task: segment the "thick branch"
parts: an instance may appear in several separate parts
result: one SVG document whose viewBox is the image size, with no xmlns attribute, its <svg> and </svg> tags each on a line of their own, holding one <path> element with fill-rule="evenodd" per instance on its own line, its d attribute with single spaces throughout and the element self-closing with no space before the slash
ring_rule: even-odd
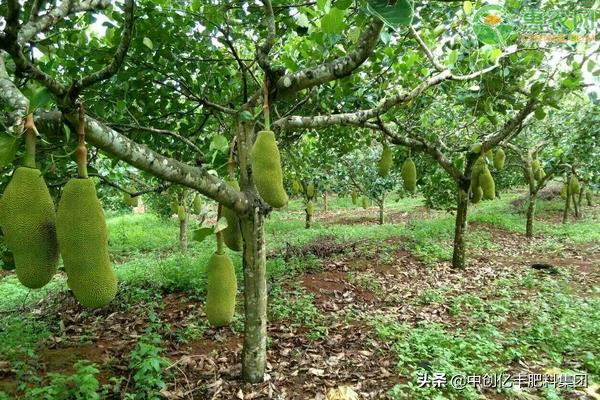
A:
<svg viewBox="0 0 600 400">
<path fill-rule="evenodd" d="M 189 146 L 195 151 L 202 154 L 202 150 L 195 144 L 190 140 L 174 131 L 149 127 L 135 125 L 121 124 L 107 124 L 110 126 L 117 129 L 128 130 L 138 130 L 153 133 L 168 135 L 173 137 L 183 142 Z"/>
<path fill-rule="evenodd" d="M 7 54 L 0 50 L 0 98 L 8 105 L 11 110 L 13 110 L 11 120 L 9 120 L 9 124 L 15 127 L 18 131 L 17 133 L 20 133 L 22 122 L 28 113 L 29 101 L 19 90 L 14 84 L 8 74 L 5 65 L 5 58 Z"/>
</svg>

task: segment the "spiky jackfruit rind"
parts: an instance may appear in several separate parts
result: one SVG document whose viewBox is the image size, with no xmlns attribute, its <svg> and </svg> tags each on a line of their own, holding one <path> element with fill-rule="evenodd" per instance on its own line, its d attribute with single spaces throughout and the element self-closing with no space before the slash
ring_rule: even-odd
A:
<svg viewBox="0 0 600 400">
<path fill-rule="evenodd" d="M 177 214 L 178 212 L 179 204 L 176 200 L 172 200 L 170 203 L 170 209 L 172 214 Z"/>
<path fill-rule="evenodd" d="M 306 193 L 308 198 L 310 199 L 314 198 L 315 192 L 315 187 L 314 183 L 309 183 L 307 186 L 307 188 Z"/>
<path fill-rule="evenodd" d="M 235 313 L 235 309 L 237 290 L 237 281 L 234 267 L 230 259 L 227 255 L 214 253 L 210 258 L 207 267 L 207 296 L 205 310 L 210 325 L 217 327 L 221 327 L 229 325 L 232 321 Z"/>
<path fill-rule="evenodd" d="M 495 197 L 495 183 L 493 178 L 489 169 L 485 166 L 479 176 L 479 185 L 483 191 L 483 200 L 493 200 Z"/>
<path fill-rule="evenodd" d="M 241 232 L 239 216 L 232 210 L 224 206 L 222 208 L 222 216 L 226 218 L 228 227 L 223 231 L 223 235 L 224 241 L 227 247 L 234 251 L 241 251 L 243 247 L 243 241 Z M 228 180 L 227 183 L 236 190 L 239 191 L 240 189 L 238 182 L 234 180 Z"/>
<path fill-rule="evenodd" d="M 393 161 L 393 156 L 391 148 L 384 144 L 381 157 L 378 164 L 378 173 L 380 177 L 388 177 Z"/>
<path fill-rule="evenodd" d="M 570 189 L 571 193 L 578 194 L 580 194 L 579 193 L 581 189 L 580 183 L 577 177 L 576 176 L 572 176 L 570 180 Z"/>
<path fill-rule="evenodd" d="M 541 164 L 539 160 L 538 159 L 534 159 L 532 162 L 532 170 L 534 174 L 541 168 Z"/>
<path fill-rule="evenodd" d="M 180 222 L 184 222 L 186 218 L 186 211 L 184 206 L 179 204 L 177 212 L 178 219 Z"/>
<path fill-rule="evenodd" d="M 129 204 L 130 206 L 134 207 L 138 207 L 139 203 L 139 196 L 131 197 L 130 195 Z"/>
<path fill-rule="evenodd" d="M 294 194 L 296 194 L 301 193 L 302 189 L 301 190 L 302 186 L 298 180 L 294 180 L 292 183 L 292 189 Z"/>
<path fill-rule="evenodd" d="M 66 273 L 68 278 L 67 283 L 74 295 L 81 305 L 91 308 L 99 308 L 105 306 L 113 300 L 117 292 L 117 280 L 109 259 L 108 242 L 108 234 L 103 209 L 97 197 L 94 182 L 90 179 L 83 179 L 75 178 L 68 181 L 64 188 L 59 204 L 57 215 L 57 235 Z"/>
<path fill-rule="evenodd" d="M 59 250 L 56 234 L 56 216 L 53 202 L 40 170 L 24 167 L 19 167 L 15 171 L 0 201 L 0 222 L 7 247 L 13 254 L 16 272 L 19 281 L 25 286 L 32 289 L 37 289 L 46 285 L 56 272 L 59 254 Z"/>
<path fill-rule="evenodd" d="M 506 156 L 504 150 L 500 148 L 496 152 L 494 158 L 494 167 L 498 170 L 499 170 L 503 169 L 505 162 Z"/>
<path fill-rule="evenodd" d="M 401 169 L 401 174 L 403 181 L 405 190 L 409 192 L 415 192 L 416 188 L 416 166 L 414 162 L 411 158 L 407 158 L 404 162 Z"/>
<path fill-rule="evenodd" d="M 538 183 L 542 181 L 545 178 L 546 174 L 544 169 L 542 168 L 544 167 L 539 167 L 534 173 L 534 178 Z"/>
<path fill-rule="evenodd" d="M 192 205 L 193 212 L 197 215 L 200 214 L 202 207 L 202 202 L 201 198 L 199 194 L 196 194 L 193 200 Z"/>
<path fill-rule="evenodd" d="M 314 204 L 312 200 L 309 200 L 307 203 L 306 208 L 306 212 L 308 216 L 312 216 L 314 212 Z"/>
<path fill-rule="evenodd" d="M 480 188 L 479 178 L 485 166 L 485 161 L 480 157 L 474 164 L 471 173 L 471 188 L 472 192 L 476 191 L 479 186 Z"/>
<path fill-rule="evenodd" d="M 567 184 L 564 184 L 561 188 L 560 195 L 563 200 L 567 200 L 568 188 Z"/>
<path fill-rule="evenodd" d="M 478 143 L 475 143 L 471 146 L 469 151 L 472 153 L 477 154 L 481 153 L 482 147 L 482 143 L 480 142 L 476 142 Z"/>
<path fill-rule="evenodd" d="M 472 192 L 471 202 L 474 204 L 476 204 L 480 202 L 482 200 L 483 196 L 483 190 L 480 186 L 476 186 Z"/>
<path fill-rule="evenodd" d="M 285 206 L 288 202 L 288 197 L 285 191 L 283 183 L 283 174 L 281 164 L 280 154 L 275 137 L 274 132 L 270 131 L 259 131 L 251 152 L 253 177 L 256 187 L 260 195 L 264 201 L 274 208 L 280 208 Z"/>
</svg>

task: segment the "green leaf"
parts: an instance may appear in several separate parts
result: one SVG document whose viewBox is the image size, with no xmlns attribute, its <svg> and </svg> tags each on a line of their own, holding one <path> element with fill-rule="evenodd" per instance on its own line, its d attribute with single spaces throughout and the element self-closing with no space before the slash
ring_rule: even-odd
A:
<svg viewBox="0 0 600 400">
<path fill-rule="evenodd" d="M 546 113 L 542 107 L 540 107 L 535 110 L 535 116 L 538 120 L 542 120 L 546 117 Z"/>
<path fill-rule="evenodd" d="M 205 227 L 194 230 L 192 234 L 192 240 L 199 242 L 201 242 L 214 233 L 214 229 L 212 228 Z"/>
<path fill-rule="evenodd" d="M 243 121 L 250 121 L 254 118 L 253 117 L 252 113 L 246 110 L 240 113 L 240 119 Z"/>
<path fill-rule="evenodd" d="M 594 61 L 590 59 L 591 60 L 588 60 L 587 64 L 587 68 L 588 72 L 592 72 L 595 66 L 596 65 Z"/>
<path fill-rule="evenodd" d="M 332 8 L 328 14 L 324 15 L 321 19 L 321 28 L 324 33 L 333 34 L 338 34 L 342 32 L 346 26 L 344 19 L 344 11 L 337 8 Z"/>
<path fill-rule="evenodd" d="M 151 39 L 147 37 L 144 37 L 143 40 L 143 44 L 151 50 L 153 50 L 153 43 Z"/>
<path fill-rule="evenodd" d="M 447 65 L 452 66 L 457 62 L 458 58 L 458 52 L 457 50 L 453 50 L 449 53 L 447 61 Z"/>
<path fill-rule="evenodd" d="M 535 82 L 531 87 L 531 96 L 535 98 L 537 98 L 541 93 L 544 86 L 544 83 L 542 82 Z"/>
<path fill-rule="evenodd" d="M 336 0 L 333 5 L 334 7 L 339 9 L 342 10 L 348 9 L 352 4 L 353 0 Z"/>
<path fill-rule="evenodd" d="M 17 146 L 17 138 L 5 133 L 0 133 L 0 167 L 4 167 L 10 164 L 14 159 L 16 154 Z"/>
<path fill-rule="evenodd" d="M 317 5 L 320 10 L 324 10 L 326 7 L 328 3 L 328 0 L 317 0 Z"/>
<path fill-rule="evenodd" d="M 47 107 L 50 103 L 52 99 L 52 96 L 50 92 L 47 87 L 42 87 L 34 92 L 30 100 L 29 113 L 33 112 L 39 109 L 43 109 Z"/>
<path fill-rule="evenodd" d="M 210 150 L 213 151 L 219 151 L 223 153 L 227 153 L 229 149 L 229 143 L 226 137 L 222 135 L 216 134 L 213 138 L 210 145 Z"/>
<path fill-rule="evenodd" d="M 389 0 L 367 0 L 367 12 L 372 15 L 378 18 L 387 25 L 396 30 L 402 26 L 407 26 L 411 24 L 414 15 L 412 2 L 408 0 L 398 0 L 395 4 L 389 5 Z"/>
<path fill-rule="evenodd" d="M 228 224 L 226 218 L 222 217 L 217 221 L 217 222 L 214 227 L 214 233 L 216 233 L 220 232 L 228 227 Z"/>
</svg>

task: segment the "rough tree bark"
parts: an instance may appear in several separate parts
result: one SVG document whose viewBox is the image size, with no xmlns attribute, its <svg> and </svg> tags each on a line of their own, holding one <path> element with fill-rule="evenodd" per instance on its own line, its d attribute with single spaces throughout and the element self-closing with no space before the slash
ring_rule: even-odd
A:
<svg viewBox="0 0 600 400">
<path fill-rule="evenodd" d="M 309 214 L 306 208 L 305 211 L 305 228 L 307 229 L 311 228 L 312 222 L 312 215 L 309 215 Z"/>
<path fill-rule="evenodd" d="M 179 245 L 181 252 L 185 253 L 187 251 L 188 245 L 188 236 L 187 231 L 189 219 L 189 213 L 186 212 L 185 217 L 183 221 L 180 221 L 179 240 Z"/>
<path fill-rule="evenodd" d="M 562 223 L 565 224 L 568 222 L 568 214 L 570 207 L 570 203 L 571 195 L 570 190 L 570 186 L 567 182 L 566 188 L 567 187 L 566 199 L 565 203 L 565 207 L 563 212 L 563 216 Z M 568 182 L 570 182 L 570 175 L 567 181 Z"/>
<path fill-rule="evenodd" d="M 533 238 L 533 230 L 534 232 L 533 226 L 535 214 L 536 205 L 537 201 L 537 191 L 533 190 L 535 191 L 530 192 L 529 197 L 527 213 L 526 232 L 526 237 Z"/>
<path fill-rule="evenodd" d="M 328 197 L 327 192 L 323 192 L 323 211 L 327 212 L 328 210 Z"/>
<path fill-rule="evenodd" d="M 385 194 L 383 194 L 379 203 L 379 225 L 383 225 L 385 221 L 384 220 L 384 216 L 385 198 Z"/>
<path fill-rule="evenodd" d="M 467 226 L 467 220 L 468 204 L 469 200 L 468 195 L 468 184 L 465 188 L 464 184 L 460 184 L 458 188 L 457 199 L 457 206 L 455 228 L 454 242 L 452 266 L 456 269 L 461 269 L 465 268 L 465 251 L 466 247 L 465 240 L 465 234 Z"/>
</svg>

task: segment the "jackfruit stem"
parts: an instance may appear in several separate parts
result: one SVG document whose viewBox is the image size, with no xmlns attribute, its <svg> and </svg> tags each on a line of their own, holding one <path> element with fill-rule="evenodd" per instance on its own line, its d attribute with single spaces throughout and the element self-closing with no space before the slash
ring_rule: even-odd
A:
<svg viewBox="0 0 600 400">
<path fill-rule="evenodd" d="M 78 171 L 78 178 L 88 178 L 87 167 L 87 151 L 85 143 L 85 120 L 84 109 L 82 104 L 80 104 L 79 109 L 78 137 L 78 145 L 76 151 L 76 159 Z"/>
<path fill-rule="evenodd" d="M 30 168 L 36 168 L 36 147 L 37 131 L 34 124 L 33 119 L 33 114 L 29 114 L 26 118 L 24 126 L 25 130 L 25 151 L 23 163 L 23 166 Z"/>
<path fill-rule="evenodd" d="M 264 130 L 269 131 L 270 129 L 270 122 L 269 99 L 269 82 L 268 77 L 265 73 L 265 76 L 263 88 L 263 100 L 264 100 L 263 104 L 264 126 Z"/>
<path fill-rule="evenodd" d="M 216 233 L 217 247 L 216 254 L 220 255 L 224 254 L 224 239 L 223 232 L 222 230 Z M 223 207 L 220 203 L 218 207 L 217 224 L 220 219 L 222 215 L 222 207 Z"/>
</svg>

